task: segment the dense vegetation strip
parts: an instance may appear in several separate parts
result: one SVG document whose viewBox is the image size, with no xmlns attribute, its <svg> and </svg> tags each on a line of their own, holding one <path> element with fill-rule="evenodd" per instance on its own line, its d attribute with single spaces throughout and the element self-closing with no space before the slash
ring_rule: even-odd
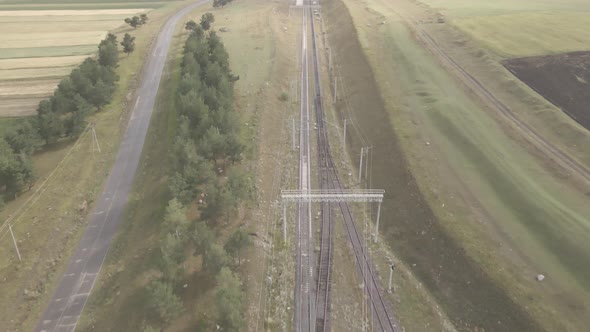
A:
<svg viewBox="0 0 590 332">
<path fill-rule="evenodd" d="M 216 279 L 217 318 L 211 319 L 201 319 L 198 328 L 204 331 L 214 330 L 214 322 L 223 327 L 223 331 L 239 331 L 244 325 L 242 284 L 234 270 L 241 263 L 240 252 L 251 243 L 246 231 L 240 228 L 226 240 L 216 234 L 220 227 L 228 224 L 235 216 L 240 203 L 253 197 L 251 180 L 244 172 L 240 163 L 244 146 L 240 139 L 240 129 L 238 116 L 233 107 L 234 82 L 239 79 L 230 72 L 228 55 L 221 40 L 214 31 L 208 31 L 215 18 L 208 12 L 202 18 L 199 25 L 191 21 L 186 27 L 191 32 L 185 44 L 181 68 L 182 77 L 177 92 L 176 109 L 178 116 L 176 134 L 170 155 L 172 167 L 168 185 L 173 198 L 169 202 L 160 229 L 159 267 L 161 274 L 146 287 L 147 298 L 152 311 L 147 317 L 147 330 L 158 330 L 154 326 L 164 327 L 186 310 L 177 291 L 184 276 L 184 266 L 189 258 L 187 252 L 202 257 L 202 271 Z M 198 214 L 189 218 L 188 207 L 198 205 Z"/>
<path fill-rule="evenodd" d="M 4 200 L 13 198 L 23 191 L 31 188 L 36 178 L 35 172 L 31 160 L 32 154 L 42 148 L 47 147 L 64 139 L 78 138 L 88 126 L 87 117 L 99 111 L 111 102 L 119 78 L 116 72 L 119 59 L 119 53 L 116 35 L 108 34 L 106 38 L 99 43 L 97 59 L 89 57 L 61 81 L 51 97 L 40 102 L 37 111 L 37 116 L 20 122 L 0 137 L 0 208 Z M 135 44 L 135 38 L 126 33 L 124 39 L 121 43 L 124 52 L 128 54 L 134 50 Z M 144 13 L 140 21 L 145 24 L 148 20 Z"/>
</svg>

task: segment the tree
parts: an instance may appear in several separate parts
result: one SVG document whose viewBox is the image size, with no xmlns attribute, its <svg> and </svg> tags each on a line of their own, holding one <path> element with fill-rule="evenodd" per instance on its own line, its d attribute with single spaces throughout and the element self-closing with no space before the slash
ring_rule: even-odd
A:
<svg viewBox="0 0 590 332">
<path fill-rule="evenodd" d="M 218 7 L 223 7 L 230 2 L 232 1 L 230 0 L 214 0 L 213 3 L 213 7 L 217 8 Z"/>
<path fill-rule="evenodd" d="M 215 240 L 215 236 L 214 232 L 210 229 L 204 221 L 199 221 L 201 222 L 196 223 L 195 228 L 193 235 L 193 241 L 196 249 L 196 253 L 205 255 L 205 254 L 211 247 Z"/>
<path fill-rule="evenodd" d="M 161 259 L 161 270 L 166 281 L 175 282 L 182 276 L 183 268 L 181 264 L 185 259 L 183 240 L 173 234 L 168 233 L 164 236 L 160 243 Z"/>
<path fill-rule="evenodd" d="M 76 69 L 71 72 L 70 76 L 63 79 L 59 84 L 57 89 L 54 94 L 50 99 L 52 111 L 60 115 L 72 112 L 75 110 L 74 98 L 76 94 L 88 94 L 88 90 L 93 83 L 83 76 L 79 69 Z"/>
<path fill-rule="evenodd" d="M 227 265 L 228 261 L 227 253 L 225 251 L 220 245 L 216 244 L 212 244 L 209 250 L 204 253 L 203 258 L 203 264 L 206 269 L 214 275 L 218 273 L 223 267 Z"/>
<path fill-rule="evenodd" d="M 102 46 L 107 43 L 111 43 L 116 45 L 117 43 L 117 39 L 116 35 L 112 34 L 113 33 L 108 33 L 105 39 L 104 39 L 100 42 L 99 47 Z"/>
<path fill-rule="evenodd" d="M 247 232 L 240 228 L 233 233 L 224 247 L 227 253 L 229 253 L 233 258 L 238 257 L 238 266 L 241 262 L 240 252 L 245 248 L 251 245 L 251 241 L 250 237 Z"/>
<path fill-rule="evenodd" d="M 121 43 L 121 44 L 123 47 L 124 52 L 127 54 L 129 54 L 134 51 L 135 47 L 135 37 L 133 37 L 127 33 L 124 36 L 123 40 Z"/>
<path fill-rule="evenodd" d="M 99 47 L 98 59 L 98 63 L 102 66 L 111 67 L 116 67 L 118 62 L 118 53 L 117 44 L 112 42 L 108 42 L 103 44 L 103 45 Z"/>
<path fill-rule="evenodd" d="M 206 13 L 202 15 L 200 23 L 201 27 L 206 31 L 210 28 L 212 23 L 215 21 L 214 17 L 212 13 Z"/>
<path fill-rule="evenodd" d="M 214 127 L 210 127 L 206 132 L 202 139 L 201 138 L 199 149 L 203 155 L 208 159 L 214 161 L 214 162 L 223 156 L 225 151 L 225 141 L 224 136 L 220 133 L 218 128 Z"/>
<path fill-rule="evenodd" d="M 149 19 L 147 15 L 148 14 L 142 13 L 144 14 L 140 14 L 140 21 L 141 25 L 143 25 L 147 24 L 147 23 Z"/>
<path fill-rule="evenodd" d="M 160 281 L 154 281 L 148 288 L 148 302 L 151 309 L 155 311 L 155 312 L 163 323 L 167 323 L 180 315 L 184 309 L 181 300 L 173 291 L 172 287 L 169 283 Z"/>
<path fill-rule="evenodd" d="M 63 126 L 63 122 L 57 114 L 53 112 L 43 112 L 38 118 L 39 132 L 40 136 L 44 139 L 47 144 L 55 143 L 61 136 L 64 130 Z"/>
<path fill-rule="evenodd" d="M 227 135 L 226 140 L 226 151 L 228 159 L 233 163 L 240 161 L 242 158 L 242 154 L 245 148 L 245 146 L 241 143 L 239 139 L 233 131 L 232 133 Z"/>
<path fill-rule="evenodd" d="M 9 194 L 15 195 L 22 190 L 24 186 L 32 184 L 35 179 L 35 175 L 32 163 L 28 155 L 23 152 L 16 154 L 4 138 L 0 138 L 0 192 L 4 191 Z"/>
<path fill-rule="evenodd" d="M 75 99 L 76 110 L 70 114 L 66 118 L 64 122 L 64 128 L 66 136 L 77 137 L 83 132 L 87 125 L 85 121 L 86 116 L 91 113 L 96 109 L 78 94 Z"/>
<path fill-rule="evenodd" d="M 150 325 L 146 325 L 143 329 L 143 332 L 161 332 L 161 329 L 159 328 L 154 327 Z"/>
<path fill-rule="evenodd" d="M 202 27 L 199 25 L 198 25 L 191 31 L 190 36 L 193 37 L 194 37 L 199 40 L 203 39 L 204 35 L 204 31 Z"/>
<path fill-rule="evenodd" d="M 213 171 L 212 163 L 197 154 L 193 141 L 188 137 L 181 138 L 179 135 L 174 145 L 171 155 L 176 171 L 171 178 L 169 183 L 169 187 L 172 193 L 178 200 L 184 204 L 188 204 L 200 194 L 200 186 L 216 176 Z M 181 117 L 181 121 L 184 121 L 180 128 L 186 127 L 188 132 L 188 126 L 189 122 L 185 117 Z"/>
<path fill-rule="evenodd" d="M 218 88 L 223 78 L 223 74 L 222 69 L 219 64 L 215 63 L 210 64 L 212 65 L 207 66 L 207 67 L 204 74 L 204 80 L 206 84 L 210 87 L 213 87 Z"/>
<path fill-rule="evenodd" d="M 127 18 L 124 20 L 125 22 L 126 23 L 135 29 L 143 24 L 140 18 L 141 17 L 135 16 L 131 17 L 133 18 Z"/>
<path fill-rule="evenodd" d="M 180 238 L 185 239 L 188 237 L 187 230 L 190 223 L 186 215 L 186 211 L 184 207 L 177 198 L 173 198 L 175 199 L 170 200 L 166 209 L 163 228 L 164 234 L 174 234 Z"/>
<path fill-rule="evenodd" d="M 41 138 L 37 130 L 32 124 L 33 120 L 25 120 L 14 128 L 8 131 L 5 136 L 6 141 L 11 147 L 14 152 L 18 154 L 22 152 L 28 155 L 30 155 L 36 151 L 42 144 Z"/>
<path fill-rule="evenodd" d="M 242 312 L 243 301 L 243 295 L 241 289 L 241 283 L 238 277 L 234 275 L 228 267 L 223 267 L 217 277 L 217 290 L 216 295 L 217 305 L 224 331 L 240 331 L 244 325 L 244 320 Z"/>
<path fill-rule="evenodd" d="M 210 220 L 214 221 L 218 219 L 222 216 L 225 206 L 226 200 L 226 196 L 222 187 L 217 180 L 213 180 L 208 183 L 206 188 L 207 198 L 206 204 L 201 209 L 201 218 L 204 220 Z"/>
<path fill-rule="evenodd" d="M 115 85 L 108 84 L 99 79 L 96 84 L 92 88 L 92 93 L 91 97 L 88 101 L 98 109 L 102 109 L 102 107 L 107 105 L 112 99 L 112 95 L 115 89 Z"/>
<path fill-rule="evenodd" d="M 188 30 L 193 30 L 199 25 L 193 20 L 188 21 L 185 25 L 185 29 Z"/>
</svg>

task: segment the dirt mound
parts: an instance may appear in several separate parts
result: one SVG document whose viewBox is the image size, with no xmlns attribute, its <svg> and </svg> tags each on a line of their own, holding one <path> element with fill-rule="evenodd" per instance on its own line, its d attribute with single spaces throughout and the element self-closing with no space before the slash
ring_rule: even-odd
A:
<svg viewBox="0 0 590 332">
<path fill-rule="evenodd" d="M 517 77 L 584 127 L 590 130 L 590 109 L 586 106 L 590 104 L 590 52 L 584 51 L 556 55 L 529 57 L 503 61 L 503 65 Z"/>
</svg>

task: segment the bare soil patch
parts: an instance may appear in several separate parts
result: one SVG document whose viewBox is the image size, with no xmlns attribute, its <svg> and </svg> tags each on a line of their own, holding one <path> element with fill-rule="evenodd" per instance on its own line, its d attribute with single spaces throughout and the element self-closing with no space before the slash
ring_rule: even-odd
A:
<svg viewBox="0 0 590 332">
<path fill-rule="evenodd" d="M 590 110 L 587 106 L 590 102 L 590 52 L 582 51 L 555 55 L 528 57 L 503 61 L 504 66 L 517 77 L 585 128 L 590 130 Z"/>
</svg>

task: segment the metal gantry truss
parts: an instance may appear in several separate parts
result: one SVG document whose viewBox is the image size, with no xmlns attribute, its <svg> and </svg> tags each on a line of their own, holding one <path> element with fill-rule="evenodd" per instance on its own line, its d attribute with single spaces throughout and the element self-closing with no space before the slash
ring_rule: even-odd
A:
<svg viewBox="0 0 590 332">
<path fill-rule="evenodd" d="M 378 207 L 376 223 L 376 228 L 375 241 L 377 241 L 381 207 L 385 191 L 380 189 L 327 189 L 323 190 L 317 189 L 312 189 L 310 190 L 281 190 L 281 195 L 283 210 L 283 230 L 284 240 L 286 243 L 286 210 L 288 202 L 379 202 Z"/>
</svg>

